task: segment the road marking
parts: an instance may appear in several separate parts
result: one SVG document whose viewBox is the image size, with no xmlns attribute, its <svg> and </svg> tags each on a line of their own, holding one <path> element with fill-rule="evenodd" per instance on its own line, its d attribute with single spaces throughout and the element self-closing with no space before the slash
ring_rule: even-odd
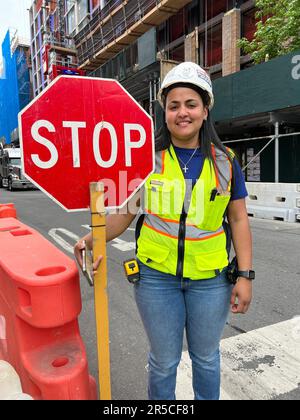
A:
<svg viewBox="0 0 300 420">
<path fill-rule="evenodd" d="M 53 238 L 59 245 L 69 253 L 73 254 L 73 248 L 76 242 L 80 239 L 79 236 L 63 228 L 53 228 L 48 232 L 49 236 Z M 112 246 L 123 252 L 127 252 L 130 251 L 135 250 L 135 242 L 128 242 L 117 238 L 112 240 L 111 245 Z M 71 244 L 59 235 L 59 233 L 63 233 L 67 237 L 71 238 L 72 242 Z M 92 230 L 89 225 L 80 225 L 88 230 Z"/>
<path fill-rule="evenodd" d="M 226 400 L 270 400 L 281 395 L 299 389 L 300 377 L 300 317 L 296 317 L 290 320 L 238 335 L 221 341 L 222 367 L 222 380 L 221 399 Z M 178 376 L 176 394 L 177 399 L 193 400 L 191 365 L 188 352 L 184 352 L 178 371 Z"/>
<path fill-rule="evenodd" d="M 135 250 L 135 242 L 129 242 L 122 240 L 118 238 L 113 239 L 111 245 L 112 246 L 123 252 L 127 252 L 130 251 Z M 88 225 L 82 225 L 82 227 L 87 228 L 85 229 L 91 230 L 90 226 Z M 134 231 L 136 229 L 130 228 L 126 229 L 128 230 L 132 230 Z"/>
<path fill-rule="evenodd" d="M 112 241 L 113 242 L 111 245 L 116 248 L 123 252 L 127 252 L 133 250 L 135 250 L 135 242 L 129 242 L 122 240 L 118 238 L 117 238 Z"/>
<path fill-rule="evenodd" d="M 91 230 L 91 229 L 90 225 L 80 225 L 83 227 L 87 229 L 87 230 Z M 127 228 L 127 231 L 135 231 L 135 228 Z"/>
<path fill-rule="evenodd" d="M 72 232 L 71 232 L 66 229 L 62 228 L 53 228 L 48 232 L 49 236 L 53 238 L 60 246 L 68 252 L 72 254 L 73 254 L 73 248 L 76 242 L 81 238 Z M 72 245 L 69 243 L 59 235 L 59 231 L 60 232 L 69 237 L 72 239 L 72 243 L 74 240 L 74 244 Z"/>
</svg>

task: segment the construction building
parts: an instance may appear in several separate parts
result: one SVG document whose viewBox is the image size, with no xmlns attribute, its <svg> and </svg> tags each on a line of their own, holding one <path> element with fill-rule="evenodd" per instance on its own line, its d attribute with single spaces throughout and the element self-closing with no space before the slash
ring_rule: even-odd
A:
<svg viewBox="0 0 300 420">
<path fill-rule="evenodd" d="M 19 37 L 17 32 L 7 31 L 6 35 L 3 41 L 2 46 L 2 66 L 0 70 L 0 142 L 3 144 L 13 143 L 18 144 L 19 139 L 18 130 L 18 112 L 24 108 L 29 103 L 32 98 L 31 79 L 31 63 L 29 42 Z"/>
<path fill-rule="evenodd" d="M 79 60 L 79 67 L 96 76 L 103 77 L 111 77 L 119 79 L 142 104 L 152 112 L 152 103 L 155 98 L 161 79 L 171 66 L 178 62 L 188 60 L 197 62 L 209 70 L 213 79 L 240 70 L 240 66 L 246 67 L 250 60 L 248 56 L 240 60 L 240 55 L 236 53 L 235 43 L 241 34 L 240 27 L 242 26 L 244 35 L 251 39 L 255 30 L 254 1 L 216 0 L 212 1 L 188 0 L 166 0 L 162 1 L 152 0 L 114 0 L 103 2 L 94 0 L 89 23 L 84 28 L 77 30 L 74 38 Z M 224 15 L 229 11 L 233 13 L 228 17 Z M 221 60 L 224 54 L 226 61 Z M 241 8 L 235 10 L 236 5 Z M 224 25 L 226 30 L 223 36 Z"/>
<path fill-rule="evenodd" d="M 81 15 L 77 16 L 77 10 L 81 10 L 84 17 L 81 23 L 86 25 L 88 17 L 88 8 L 79 7 L 88 1 L 64 0 L 34 0 L 29 12 L 30 16 L 31 52 L 32 60 L 33 88 L 34 96 L 36 96 L 56 77 L 61 74 L 74 75 L 85 75 L 84 71 L 78 69 L 77 53 L 72 36 L 69 36 L 68 27 L 70 31 L 75 20 L 75 9 L 77 18 L 81 18 Z"/>
<path fill-rule="evenodd" d="M 90 4 L 90 19 L 85 26 L 74 26 L 73 33 L 80 67 L 90 76 L 116 78 L 136 98 L 153 117 L 157 128 L 160 126 L 163 116 L 156 98 L 162 78 L 173 65 L 184 60 L 197 62 L 208 70 L 214 82 L 216 105 L 213 111 L 213 115 L 219 134 L 224 141 L 235 150 L 244 166 L 248 165 L 245 174 L 247 181 L 278 182 L 298 182 L 300 177 L 300 136 L 296 133 L 300 132 L 300 87 L 299 52 L 275 59 L 254 67 L 250 56 L 242 55 L 237 45 L 237 40 L 244 36 L 251 40 L 256 30 L 255 0 L 162 0 L 114 0 L 106 1 L 92 0 Z M 264 151 L 253 159 L 262 150 Z"/>
<path fill-rule="evenodd" d="M 209 72 L 213 81 L 216 100 L 213 115 L 220 136 L 238 155 L 243 166 L 247 166 L 245 176 L 248 181 L 273 182 L 298 182 L 300 175 L 300 135 L 300 88 L 299 51 L 255 66 L 250 57 L 241 53 L 236 42 L 244 36 L 251 40 L 256 30 L 255 0 L 58 0 L 35 0 L 31 12 L 31 17 L 34 93 L 36 94 L 59 73 L 78 74 L 83 71 L 88 76 L 118 79 L 123 85 L 153 117 L 157 129 L 161 125 L 163 113 L 156 99 L 161 81 L 168 70 L 183 60 L 197 62 Z"/>
</svg>

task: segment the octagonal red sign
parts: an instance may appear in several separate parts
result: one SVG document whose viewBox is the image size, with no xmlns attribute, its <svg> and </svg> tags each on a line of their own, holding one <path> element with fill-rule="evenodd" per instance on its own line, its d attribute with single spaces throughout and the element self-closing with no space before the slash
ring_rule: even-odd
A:
<svg viewBox="0 0 300 420">
<path fill-rule="evenodd" d="M 89 182 L 103 182 L 106 189 L 106 208 L 121 208 L 154 170 L 154 136 L 152 119 L 127 91 L 116 80 L 70 76 L 61 76 L 55 80 L 19 114 L 19 124 L 23 171 L 30 180 L 59 204 L 68 211 L 88 209 L 89 205 Z"/>
</svg>

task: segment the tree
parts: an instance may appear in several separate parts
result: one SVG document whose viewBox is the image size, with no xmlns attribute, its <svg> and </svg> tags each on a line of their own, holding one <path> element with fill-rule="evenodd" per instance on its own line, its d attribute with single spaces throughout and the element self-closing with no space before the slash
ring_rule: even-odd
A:
<svg viewBox="0 0 300 420">
<path fill-rule="evenodd" d="M 278 56 L 283 55 L 300 48 L 300 0 L 256 0 L 256 18 L 258 22 L 256 24 L 256 32 L 252 41 L 247 40 L 247 38 L 243 38 L 239 41 L 238 45 L 246 54 L 250 54 L 255 63 L 259 63 Z"/>
</svg>

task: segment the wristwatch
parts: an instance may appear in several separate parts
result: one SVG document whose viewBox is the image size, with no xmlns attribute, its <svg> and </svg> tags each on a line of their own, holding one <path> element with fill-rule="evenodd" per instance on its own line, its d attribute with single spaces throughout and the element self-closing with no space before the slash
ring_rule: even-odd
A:
<svg viewBox="0 0 300 420">
<path fill-rule="evenodd" d="M 252 281 L 253 280 L 255 279 L 255 271 L 252 270 L 242 271 L 237 270 L 236 274 L 238 278 L 239 277 L 243 277 L 248 279 Z"/>
</svg>

